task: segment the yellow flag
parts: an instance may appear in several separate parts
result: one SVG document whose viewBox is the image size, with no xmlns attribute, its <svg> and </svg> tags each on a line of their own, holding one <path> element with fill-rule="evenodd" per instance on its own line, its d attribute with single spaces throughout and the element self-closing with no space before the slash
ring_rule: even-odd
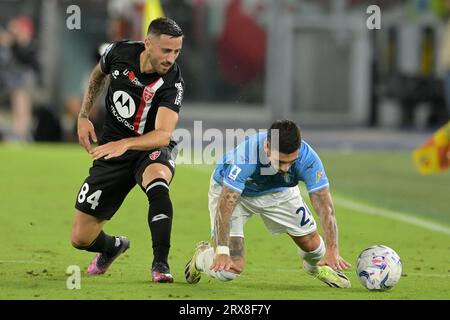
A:
<svg viewBox="0 0 450 320">
<path fill-rule="evenodd" d="M 143 37 L 145 38 L 146 37 L 149 24 L 155 19 L 159 18 L 164 16 L 164 14 L 162 6 L 160 0 L 145 0 L 142 24 Z"/>
<path fill-rule="evenodd" d="M 442 172 L 450 167 L 450 120 L 447 124 L 434 133 L 432 137 L 414 151 L 413 156 L 413 160 L 418 170 L 421 174 L 426 175 Z"/>
</svg>

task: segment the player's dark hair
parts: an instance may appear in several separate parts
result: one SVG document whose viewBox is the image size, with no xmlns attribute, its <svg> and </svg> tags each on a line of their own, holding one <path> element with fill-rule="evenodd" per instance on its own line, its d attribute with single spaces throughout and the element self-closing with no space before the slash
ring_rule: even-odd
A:
<svg viewBox="0 0 450 320">
<path fill-rule="evenodd" d="M 172 37 L 179 37 L 183 36 L 183 31 L 175 21 L 169 18 L 165 17 L 161 17 L 152 21 L 149 26 L 147 33 L 147 35 L 152 34 L 158 36 L 164 35 L 168 35 Z"/>
<path fill-rule="evenodd" d="M 269 144 L 273 147 L 277 147 L 271 145 L 272 138 L 272 134 L 276 132 L 278 133 L 279 140 L 278 145 L 278 152 L 288 154 L 295 152 L 300 148 L 301 142 L 301 133 L 300 129 L 293 121 L 287 120 L 276 120 L 271 126 L 268 131 L 268 137 L 267 137 Z M 279 131 L 271 131 L 273 130 L 277 130 Z"/>
</svg>

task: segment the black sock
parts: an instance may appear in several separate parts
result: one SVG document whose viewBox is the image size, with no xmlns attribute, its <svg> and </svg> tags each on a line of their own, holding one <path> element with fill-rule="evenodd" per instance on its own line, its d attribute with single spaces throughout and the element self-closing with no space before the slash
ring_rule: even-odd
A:
<svg viewBox="0 0 450 320">
<path fill-rule="evenodd" d="M 173 213 L 173 209 L 169 194 L 169 188 L 165 179 L 159 178 L 154 180 L 147 186 L 146 191 L 150 206 L 148 216 L 148 222 L 151 233 L 152 240 L 153 254 L 154 258 L 153 263 L 160 262 L 167 263 L 170 246 L 170 241 Z"/>
<path fill-rule="evenodd" d="M 101 253 L 114 254 L 117 250 L 119 246 L 116 246 L 116 242 L 118 238 L 105 234 L 104 231 L 101 231 L 97 238 L 84 250 L 91 252 L 97 252 Z M 118 243 L 120 244 L 120 242 L 117 242 Z"/>
</svg>

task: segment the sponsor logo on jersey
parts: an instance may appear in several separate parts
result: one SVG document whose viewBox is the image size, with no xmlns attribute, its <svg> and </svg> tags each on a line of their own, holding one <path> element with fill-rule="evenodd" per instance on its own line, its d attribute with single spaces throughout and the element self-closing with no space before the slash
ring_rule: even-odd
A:
<svg viewBox="0 0 450 320">
<path fill-rule="evenodd" d="M 234 167 L 232 167 L 228 176 L 229 179 L 235 181 L 239 174 L 242 170 L 242 169 L 235 165 L 232 166 Z"/>
<path fill-rule="evenodd" d="M 130 81 L 135 85 L 140 87 L 144 87 L 144 86 L 135 75 L 134 71 L 130 71 L 127 69 L 126 68 L 123 72 L 123 75 L 127 76 Z"/>
<path fill-rule="evenodd" d="M 113 98 L 114 106 L 120 116 L 127 119 L 133 116 L 136 110 L 135 102 L 132 98 L 127 92 L 123 91 L 115 91 L 113 95 Z"/>
<path fill-rule="evenodd" d="M 149 155 L 149 158 L 153 161 L 155 160 L 160 156 L 161 152 L 161 151 L 158 150 L 153 152 Z"/>
<path fill-rule="evenodd" d="M 181 82 L 178 82 L 174 84 L 177 89 L 177 93 L 176 98 L 174 103 L 177 105 L 181 105 L 181 104 L 183 97 L 183 87 Z"/>
<path fill-rule="evenodd" d="M 125 119 L 120 116 L 117 111 L 113 105 L 110 105 L 110 108 L 111 112 L 115 118 L 116 118 L 118 122 L 122 123 L 128 128 L 134 131 L 135 128 L 134 125 L 131 124 Z"/>
</svg>

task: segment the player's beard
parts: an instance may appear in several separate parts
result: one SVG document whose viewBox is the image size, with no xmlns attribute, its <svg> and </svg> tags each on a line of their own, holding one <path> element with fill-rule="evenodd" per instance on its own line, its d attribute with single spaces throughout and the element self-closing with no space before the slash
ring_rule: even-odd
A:
<svg viewBox="0 0 450 320">
<path fill-rule="evenodd" d="M 157 60 L 159 59 L 154 59 L 150 57 L 150 62 L 154 70 L 160 75 L 165 75 L 169 70 L 172 65 L 171 64 L 168 68 L 166 65 L 167 69 L 163 69 L 164 65 L 162 64 L 165 62 L 161 61 Z"/>
</svg>

